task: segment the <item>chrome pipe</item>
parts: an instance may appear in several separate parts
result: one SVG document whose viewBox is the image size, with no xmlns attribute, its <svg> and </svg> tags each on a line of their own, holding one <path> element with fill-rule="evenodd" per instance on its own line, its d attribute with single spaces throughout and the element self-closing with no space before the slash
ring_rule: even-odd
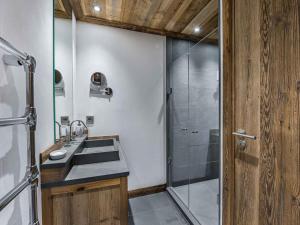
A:
<svg viewBox="0 0 300 225">
<path fill-rule="evenodd" d="M 26 124 L 28 121 L 28 116 L 22 116 L 24 117 L 10 118 L 1 118 L 0 121 L 0 127 L 3 126 L 9 126 L 22 124 Z"/>
<path fill-rule="evenodd" d="M 38 184 L 39 172 L 36 162 L 35 141 L 36 119 L 36 110 L 34 106 L 34 77 L 36 65 L 36 60 L 31 56 L 18 50 L 14 47 L 7 41 L 0 37 L 0 47 L 10 54 L 10 56 L 4 55 L 3 60 L 7 65 L 14 66 L 23 65 L 26 75 L 26 109 L 25 116 L 21 117 L 13 118 L 8 118 L 0 119 L 0 126 L 6 126 L 20 124 L 26 124 L 27 126 L 28 143 L 27 146 L 27 172 L 25 178 L 13 189 L 3 197 L 0 201 L 0 211 L 4 208 L 21 192 L 28 186 L 31 185 L 31 207 L 30 225 L 39 225 L 38 216 L 37 193 Z"/>
<path fill-rule="evenodd" d="M 28 186 L 30 185 L 30 176 L 26 175 L 19 184 L 10 191 L 3 197 L 0 200 L 0 211 L 2 211 L 11 201 L 15 199 L 16 196 L 21 192 Z"/>
<path fill-rule="evenodd" d="M 14 56 L 15 56 L 19 59 L 23 61 L 26 61 L 28 57 L 28 55 L 27 54 L 22 52 L 18 50 L 11 44 L 7 41 L 1 37 L 0 38 L 0 48 L 1 48 L 7 52 L 8 53 Z"/>
</svg>

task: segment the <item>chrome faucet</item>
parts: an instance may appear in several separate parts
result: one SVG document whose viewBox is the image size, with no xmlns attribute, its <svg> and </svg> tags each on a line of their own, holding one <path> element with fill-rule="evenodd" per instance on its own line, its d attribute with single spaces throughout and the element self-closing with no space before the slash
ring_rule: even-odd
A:
<svg viewBox="0 0 300 225">
<path fill-rule="evenodd" d="M 69 133 L 70 137 L 69 135 L 70 138 L 69 138 L 71 142 L 73 140 L 72 129 L 73 123 L 78 122 L 83 124 L 87 131 L 88 129 L 85 123 L 81 120 L 75 120 L 71 122 L 70 127 L 70 135 Z"/>
<path fill-rule="evenodd" d="M 56 125 L 57 124 L 59 128 L 59 140 L 61 140 L 61 124 L 59 122 L 55 121 Z"/>
</svg>

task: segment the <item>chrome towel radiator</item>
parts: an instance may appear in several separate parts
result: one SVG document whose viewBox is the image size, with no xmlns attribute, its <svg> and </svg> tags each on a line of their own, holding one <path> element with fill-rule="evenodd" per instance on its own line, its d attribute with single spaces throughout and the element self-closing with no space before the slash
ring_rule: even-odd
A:
<svg viewBox="0 0 300 225">
<path fill-rule="evenodd" d="M 9 54 L 3 56 L 3 61 L 6 65 L 13 66 L 23 66 L 26 74 L 26 106 L 25 113 L 23 116 L 15 118 L 0 118 L 0 127 L 7 126 L 17 125 L 22 124 L 26 125 L 27 134 L 28 136 L 27 153 L 27 167 L 25 175 L 21 182 L 10 191 L 2 198 L 0 200 L 0 212 L 29 185 L 31 188 L 31 197 L 30 206 L 31 210 L 30 219 L 30 225 L 39 225 L 38 217 L 37 198 L 37 194 L 39 171 L 36 163 L 35 152 L 35 142 L 36 118 L 36 110 L 34 107 L 34 76 L 36 65 L 35 59 L 31 56 L 18 50 L 14 47 L 7 41 L 0 37 L 0 48 Z"/>
</svg>

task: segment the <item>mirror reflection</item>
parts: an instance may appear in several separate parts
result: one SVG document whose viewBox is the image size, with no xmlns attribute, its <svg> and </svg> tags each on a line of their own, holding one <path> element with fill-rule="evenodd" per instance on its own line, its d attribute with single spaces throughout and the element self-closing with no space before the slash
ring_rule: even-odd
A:
<svg viewBox="0 0 300 225">
<path fill-rule="evenodd" d="M 68 135 L 68 127 L 73 119 L 73 48 L 72 44 L 73 40 L 72 33 L 72 18 L 61 18 L 55 17 L 54 20 L 55 33 L 54 31 L 55 39 L 55 61 L 54 80 L 55 86 L 54 90 L 55 112 L 55 122 L 56 126 L 55 133 L 55 138 L 57 142 L 59 139 L 63 138 L 65 139 Z"/>
</svg>

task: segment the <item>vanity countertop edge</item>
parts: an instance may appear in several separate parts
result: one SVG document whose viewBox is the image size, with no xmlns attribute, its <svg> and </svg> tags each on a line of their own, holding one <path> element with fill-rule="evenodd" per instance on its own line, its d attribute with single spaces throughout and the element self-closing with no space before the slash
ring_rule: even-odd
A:
<svg viewBox="0 0 300 225">
<path fill-rule="evenodd" d="M 62 186 L 86 183 L 110 179 L 125 177 L 129 176 L 129 171 L 127 162 L 125 154 L 121 147 L 118 135 L 102 136 L 93 137 L 88 137 L 87 135 L 76 139 L 75 142 L 78 143 L 78 146 L 73 146 L 68 149 L 67 154 L 65 158 L 60 160 L 52 160 L 46 159 L 45 154 L 49 155 L 53 150 L 63 149 L 63 144 L 55 144 L 48 149 L 42 152 L 40 156 L 41 162 L 40 166 L 41 174 L 41 187 L 42 189 Z M 88 140 L 106 140 L 109 139 L 115 139 L 119 153 L 120 161 L 113 161 L 103 162 L 81 165 L 72 165 L 72 159 L 78 150 L 83 141 Z M 57 173 L 55 179 L 50 181 L 44 181 L 43 177 L 54 174 Z M 56 177 L 57 175 L 60 177 Z"/>
</svg>

